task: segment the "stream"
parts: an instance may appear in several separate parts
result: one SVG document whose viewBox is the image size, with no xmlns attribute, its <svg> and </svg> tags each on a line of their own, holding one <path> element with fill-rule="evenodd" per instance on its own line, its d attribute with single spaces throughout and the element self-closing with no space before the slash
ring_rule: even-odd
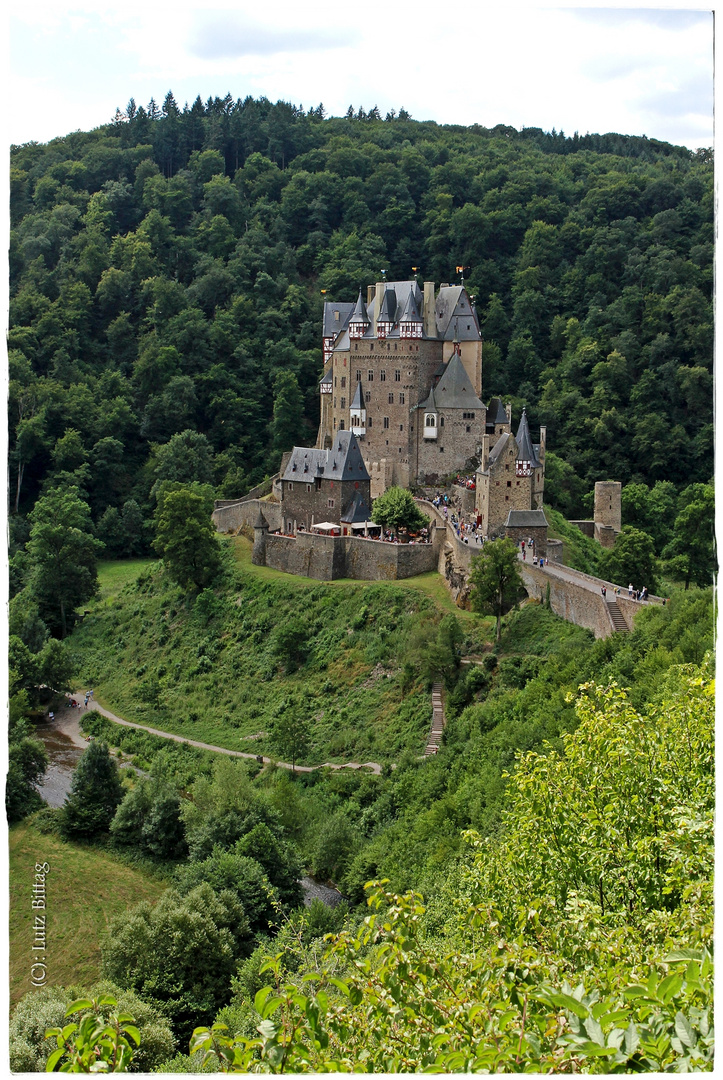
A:
<svg viewBox="0 0 723 1080">
<path fill-rule="evenodd" d="M 48 805 L 55 808 L 62 806 L 70 790 L 74 770 L 83 752 L 81 748 L 75 745 L 70 737 L 61 732 L 50 721 L 36 724 L 36 735 L 43 742 L 49 757 L 49 766 L 42 781 L 38 785 L 38 790 L 41 796 Z"/>
</svg>

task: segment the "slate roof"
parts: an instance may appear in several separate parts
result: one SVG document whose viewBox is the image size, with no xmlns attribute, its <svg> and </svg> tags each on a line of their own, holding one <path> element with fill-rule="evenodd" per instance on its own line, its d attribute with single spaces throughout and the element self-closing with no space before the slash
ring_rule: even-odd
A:
<svg viewBox="0 0 723 1080">
<path fill-rule="evenodd" d="M 542 527 L 547 528 L 548 524 L 542 509 L 536 510 L 510 510 L 505 525 L 508 527 L 514 527 L 529 528 Z"/>
<path fill-rule="evenodd" d="M 333 386 L 333 380 L 331 368 L 320 380 L 320 384 L 328 385 Z"/>
<path fill-rule="evenodd" d="M 523 409 L 519 427 L 515 438 L 517 443 L 518 449 L 517 459 L 531 462 L 533 466 L 537 467 L 541 464 L 537 459 L 531 438 L 525 409 Z"/>
<path fill-rule="evenodd" d="M 488 459 L 488 464 L 491 465 L 497 461 L 504 451 L 510 438 L 510 433 L 504 432 L 499 438 L 491 450 Z"/>
<path fill-rule="evenodd" d="M 357 382 L 355 392 L 350 407 L 353 410 L 361 410 L 365 408 L 365 406 L 361 386 L 361 382 Z"/>
<path fill-rule="evenodd" d="M 349 320 L 350 323 L 354 322 L 369 323 L 370 320 L 367 311 L 366 307 L 362 299 L 362 292 L 360 287 L 357 301 L 351 314 Z"/>
<path fill-rule="evenodd" d="M 323 449 L 294 447 L 281 480 L 294 481 L 309 480 L 317 476 L 338 480 L 370 480 L 356 437 L 352 431 L 338 431 L 331 449 Z"/>
<path fill-rule="evenodd" d="M 323 312 L 323 337 L 333 337 L 348 326 L 349 318 L 354 308 L 354 304 L 348 302 L 336 303 L 329 301 L 325 301 Z M 334 314 L 338 312 L 339 318 L 337 319 Z"/>
<path fill-rule="evenodd" d="M 415 300 L 413 292 L 411 289 L 407 297 L 403 313 L 399 322 L 422 322 Z"/>
<path fill-rule="evenodd" d="M 494 426 L 508 423 L 507 414 L 501 399 L 497 397 L 492 397 L 487 410 L 487 424 Z"/>
<path fill-rule="evenodd" d="M 476 311 L 470 300 L 465 288 L 461 286 L 447 286 L 440 287 L 435 303 L 435 318 L 438 337 L 447 340 L 453 340 L 456 334 L 458 341 L 473 340 L 480 340 L 480 331 Z"/>
<path fill-rule="evenodd" d="M 351 503 L 341 516 L 341 521 L 348 524 L 351 523 L 364 522 L 370 520 L 371 508 L 368 501 L 359 489 L 357 490 Z"/>
<path fill-rule="evenodd" d="M 395 292 L 393 288 L 386 288 L 381 303 L 377 321 L 388 322 L 396 322 L 396 312 L 397 302 Z"/>
<path fill-rule="evenodd" d="M 256 520 L 254 524 L 254 529 L 268 529 L 269 527 L 267 520 L 264 516 L 260 506 L 259 505 L 258 514 Z"/>
<path fill-rule="evenodd" d="M 434 390 L 434 395 L 439 408 L 484 409 L 484 405 L 477 396 L 459 355 L 455 353 L 449 361 L 443 374 Z"/>
<path fill-rule="evenodd" d="M 418 406 L 419 409 L 426 411 L 432 411 L 437 412 L 438 408 L 435 396 L 434 386 L 432 388 L 426 401 Z"/>
</svg>

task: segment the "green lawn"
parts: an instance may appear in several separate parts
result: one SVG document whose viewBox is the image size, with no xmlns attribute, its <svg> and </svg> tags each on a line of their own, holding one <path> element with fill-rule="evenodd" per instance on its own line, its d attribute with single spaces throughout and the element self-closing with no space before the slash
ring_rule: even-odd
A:
<svg viewBox="0 0 723 1080">
<path fill-rule="evenodd" d="M 157 560 L 149 558 L 140 558 L 137 559 L 99 561 L 98 566 L 98 574 L 100 586 L 100 592 L 93 602 L 97 605 L 117 596 L 125 585 L 135 580 L 146 568 Z"/>
<path fill-rule="evenodd" d="M 156 901 L 167 886 L 163 881 L 141 870 L 126 865 L 100 850 L 66 842 L 54 835 L 43 835 L 29 823 L 20 823 L 9 830 L 9 876 L 10 1000 L 12 1005 L 32 987 L 30 969 L 34 959 L 44 955 L 47 968 L 47 985 L 93 984 L 100 976 L 100 937 L 113 917 L 142 900 Z M 51 865 L 46 880 L 46 952 L 32 951 L 34 913 L 31 907 L 31 892 L 36 863 Z"/>
</svg>

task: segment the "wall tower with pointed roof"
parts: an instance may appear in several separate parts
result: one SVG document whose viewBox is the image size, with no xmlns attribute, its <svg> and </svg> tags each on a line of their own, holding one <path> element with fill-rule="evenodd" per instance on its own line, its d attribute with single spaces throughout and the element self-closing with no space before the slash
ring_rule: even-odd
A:
<svg viewBox="0 0 723 1080">
<path fill-rule="evenodd" d="M 505 527 L 510 511 L 541 511 L 543 502 L 546 428 L 541 426 L 539 442 L 533 443 L 525 410 L 523 410 L 517 432 L 513 435 L 508 425 L 497 425 L 504 429 L 495 435 L 495 443 L 491 444 L 491 435 L 485 434 L 479 468 L 476 473 L 475 506 L 484 535 L 492 539 L 505 535 Z"/>
</svg>

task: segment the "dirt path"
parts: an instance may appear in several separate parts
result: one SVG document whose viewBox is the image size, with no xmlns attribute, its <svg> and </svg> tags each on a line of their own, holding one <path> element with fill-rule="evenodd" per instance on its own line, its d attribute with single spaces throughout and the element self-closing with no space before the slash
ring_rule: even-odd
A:
<svg viewBox="0 0 723 1080">
<path fill-rule="evenodd" d="M 236 757 L 255 760 L 262 758 L 264 765 L 269 763 L 273 760 L 261 755 L 233 750 L 208 744 L 148 726 L 128 721 L 118 716 L 91 700 L 88 705 L 88 709 L 81 707 L 73 709 L 69 708 L 60 710 L 56 716 L 55 726 L 72 740 L 74 744 L 86 748 L 87 742 L 80 730 L 80 716 L 91 710 L 97 711 L 103 716 L 120 725 L 144 731 L 156 736 L 181 743 L 185 743 L 201 749 Z M 310 772 L 320 768 L 341 769 L 368 769 L 378 776 L 381 772 L 382 766 L 375 762 L 358 763 L 350 762 L 342 765 L 327 763 L 317 766 L 295 766 L 296 770 L 302 772 Z M 277 766 L 293 771 L 293 765 L 278 761 Z M 84 698 L 85 691 L 74 691 L 75 700 Z"/>
</svg>

